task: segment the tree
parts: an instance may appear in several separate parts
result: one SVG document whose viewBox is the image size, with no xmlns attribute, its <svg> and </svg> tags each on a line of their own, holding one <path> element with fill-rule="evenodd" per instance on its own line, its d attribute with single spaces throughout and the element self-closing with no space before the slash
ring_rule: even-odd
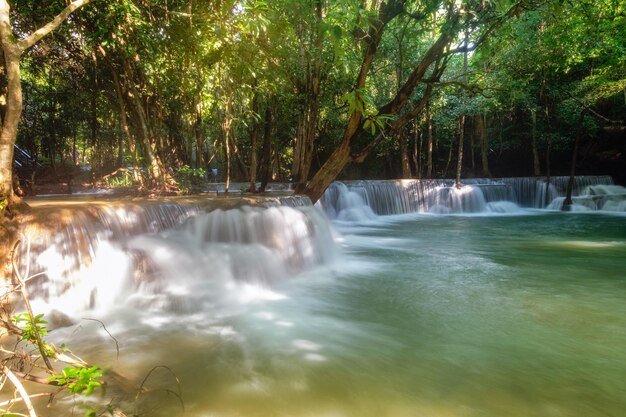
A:
<svg viewBox="0 0 626 417">
<path fill-rule="evenodd" d="M 409 11 L 407 2 L 399 0 L 378 3 L 378 8 L 369 12 L 368 30 L 363 38 L 364 42 L 362 59 L 353 88 L 350 111 L 341 142 L 305 187 L 295 189 L 307 195 L 314 201 L 320 198 L 325 190 L 350 161 L 362 161 L 371 150 L 372 146 L 359 147 L 372 124 L 383 115 L 398 118 L 392 125 L 393 130 L 407 123 L 406 116 L 424 108 L 428 99 L 426 92 L 431 93 L 433 83 L 439 82 L 450 56 L 469 50 L 459 40 L 459 34 L 466 30 L 471 35 L 466 45 L 472 45 L 473 50 L 481 43 L 502 23 L 523 10 L 524 2 L 520 1 L 502 12 L 494 6 L 481 2 L 433 2 L 413 11 Z M 364 93 L 368 87 L 368 79 L 386 28 L 396 19 L 402 17 L 414 19 L 426 30 L 434 24 L 437 28 L 438 35 L 429 45 L 414 64 L 405 81 L 387 102 L 373 111 L 368 112 Z M 424 93 L 414 100 L 413 94 Z M 456 47 L 451 46 L 456 42 L 462 45 Z M 423 90 L 417 87 L 425 84 Z M 414 104 L 412 109 L 408 103 Z"/>
<path fill-rule="evenodd" d="M 17 135 L 17 131 L 22 109 L 22 89 L 21 84 L 20 61 L 22 55 L 44 37 L 59 27 L 68 17 L 71 13 L 94 0 L 75 0 L 68 5 L 48 23 L 30 34 L 22 37 L 14 32 L 11 22 L 10 6 L 7 0 L 0 0 L 0 40 L 1 52 L 4 59 L 4 74 L 7 78 L 6 95 L 6 105 L 2 120 L 2 129 L 0 133 L 0 208 L 17 202 L 13 190 L 13 153 Z"/>
<path fill-rule="evenodd" d="M 498 36 L 492 37 L 477 54 L 475 64 L 481 72 L 480 86 L 491 95 L 496 103 L 491 110 L 492 115 L 509 124 L 517 134 L 511 137 L 507 145 L 521 151 L 528 150 L 525 162 L 527 172 L 533 175 L 550 174 L 550 150 L 576 152 L 576 142 L 584 138 L 598 137 L 603 127 L 610 129 L 626 125 L 622 115 L 626 104 L 623 99 L 626 86 L 626 51 L 623 40 L 626 35 L 623 4 L 618 1 L 604 0 L 595 2 L 546 2 L 516 19 L 509 20 L 503 27 Z M 572 169 L 559 168 L 562 174 Z M 545 160 L 545 167 L 541 166 L 541 160 Z M 539 155 L 545 151 L 545 159 Z"/>
</svg>

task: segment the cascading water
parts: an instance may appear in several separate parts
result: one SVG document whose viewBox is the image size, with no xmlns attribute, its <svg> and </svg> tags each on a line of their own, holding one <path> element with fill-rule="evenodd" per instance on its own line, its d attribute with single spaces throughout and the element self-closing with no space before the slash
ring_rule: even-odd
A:
<svg viewBox="0 0 626 417">
<path fill-rule="evenodd" d="M 467 185 L 457 190 L 448 180 L 417 181 L 413 180 L 399 180 L 395 181 L 355 181 L 344 184 L 339 182 L 333 183 L 319 202 L 330 218 L 341 220 L 372 218 L 372 214 L 377 215 L 401 214 L 417 212 L 450 213 L 475 212 L 484 210 L 487 202 L 481 189 L 473 185 Z"/>
<path fill-rule="evenodd" d="M 32 243 L 22 245 L 21 271 L 30 258 L 30 273 L 46 273 L 27 282 L 36 314 L 56 309 L 70 317 L 62 322 L 52 313 L 44 317 L 58 326 L 45 339 L 58 345 L 63 342 L 90 363 L 109 366 L 124 379 L 119 385 L 113 383 L 93 402 L 112 403 L 131 414 L 156 417 L 447 416 L 463 417 L 618 416 L 626 407 L 623 376 L 626 371 L 626 306 L 623 301 L 626 239 L 622 213 L 593 215 L 536 210 L 530 216 L 518 206 L 533 207 L 542 188 L 528 179 L 514 180 L 472 180 L 458 191 L 449 180 L 334 183 L 319 204 L 336 221 L 332 226 L 322 212 L 300 197 L 267 201 L 265 208 L 233 205 L 219 209 L 198 201 L 86 204 L 45 210 L 23 230 Z M 621 187 L 590 184 L 576 192 L 604 205 L 618 203 Z M 48 415 L 71 415 L 82 399 L 56 395 Z M 181 399 L 162 394 L 178 390 L 166 368 L 174 371 L 181 383 Z M 435 213 L 518 213 L 506 216 L 474 215 L 441 216 Z M 563 194 L 562 184 L 554 180 L 548 190 Z M 45 409 L 48 398 L 34 398 L 36 407 Z M 109 333 L 119 341 L 119 353 Z M 145 387 L 137 401 L 137 387 Z"/>
<path fill-rule="evenodd" d="M 544 178 L 467 179 L 460 189 L 455 188 L 453 180 L 407 180 L 385 181 L 354 181 L 332 184 L 319 203 L 331 219 L 345 220 L 355 218 L 355 213 L 367 213 L 372 212 L 377 215 L 416 213 L 452 214 L 469 213 L 515 213 L 524 208 L 537 208 L 560 209 L 567 187 L 569 177 L 553 177 L 548 184 Z M 614 186 L 611 178 L 607 176 L 598 176 L 594 177 L 581 176 L 575 177 L 574 186 L 575 202 L 596 210 L 611 210 L 624 211 L 622 202 L 626 197 L 619 187 Z M 603 198 L 593 194 L 595 189 L 596 194 L 603 191 Z"/>
<path fill-rule="evenodd" d="M 595 184 L 585 186 L 578 195 L 573 196 L 570 211 L 609 211 L 622 212 L 626 211 L 626 187 L 614 185 Z M 549 204 L 548 209 L 557 210 L 561 210 L 565 201 L 565 197 L 557 197 Z"/>
<path fill-rule="evenodd" d="M 29 282 L 30 292 L 38 309 L 44 311 L 61 306 L 63 312 L 70 314 L 93 309 L 104 309 L 128 299 L 140 300 L 144 308 L 150 303 L 161 306 L 174 305 L 185 295 L 188 301 L 217 294 L 216 286 L 237 286 L 243 283 L 264 286 L 298 273 L 314 265 L 322 264 L 333 257 L 334 237 L 322 213 L 312 207 L 308 199 L 297 197 L 262 200 L 259 207 L 245 206 L 239 208 L 208 210 L 198 203 L 124 203 L 79 205 L 70 209 L 43 210 L 38 221 L 29 222 L 24 229 L 19 268 L 36 277 Z"/>
</svg>

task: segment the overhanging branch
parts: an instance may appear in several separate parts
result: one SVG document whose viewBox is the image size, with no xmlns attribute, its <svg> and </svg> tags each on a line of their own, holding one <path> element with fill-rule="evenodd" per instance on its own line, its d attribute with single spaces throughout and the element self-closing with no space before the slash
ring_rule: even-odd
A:
<svg viewBox="0 0 626 417">
<path fill-rule="evenodd" d="M 45 25 L 37 30 L 27 37 L 19 41 L 18 42 L 18 47 L 23 51 L 27 50 L 48 34 L 56 29 L 67 19 L 70 14 L 79 8 L 96 0 L 75 0 L 66 6 L 55 18 Z"/>
</svg>

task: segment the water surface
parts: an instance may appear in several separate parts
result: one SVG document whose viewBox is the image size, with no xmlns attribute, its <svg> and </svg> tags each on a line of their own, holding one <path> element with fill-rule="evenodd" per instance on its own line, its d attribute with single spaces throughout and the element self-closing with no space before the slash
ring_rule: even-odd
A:
<svg viewBox="0 0 626 417">
<path fill-rule="evenodd" d="M 101 333 L 89 351 L 94 360 L 110 361 L 124 375 L 139 382 L 154 365 L 168 365 L 179 377 L 186 409 L 184 415 L 177 397 L 166 390 L 177 390 L 171 374 L 165 369 L 156 370 L 146 384 L 152 390 L 142 395 L 135 411 L 150 416 L 289 417 L 299 416 L 366 417 L 436 417 L 623 416 L 626 412 L 626 217 L 621 215 L 531 212 L 524 215 L 482 216 L 409 215 L 386 217 L 363 223 L 337 223 L 341 252 L 331 264 L 315 268 L 264 287 L 239 285 L 199 306 L 156 309 L 119 308 L 102 316 L 123 346 L 118 362 L 111 341 Z M 220 270 L 204 269 L 202 280 L 216 280 Z M 90 325 L 83 322 L 79 331 L 88 334 Z M 171 276 L 167 279 L 185 281 L 183 276 Z"/>
</svg>

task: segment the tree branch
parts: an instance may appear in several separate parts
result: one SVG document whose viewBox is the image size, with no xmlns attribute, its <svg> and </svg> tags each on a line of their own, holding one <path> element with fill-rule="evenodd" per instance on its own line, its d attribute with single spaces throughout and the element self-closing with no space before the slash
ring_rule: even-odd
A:
<svg viewBox="0 0 626 417">
<path fill-rule="evenodd" d="M 566 95 L 572 100 L 582 107 L 584 112 L 585 110 L 590 112 L 591 114 L 609 124 L 622 125 L 622 126 L 626 125 L 626 121 L 624 120 L 611 119 L 599 113 L 592 108 L 581 100 L 576 97 L 568 91 L 561 88 L 557 88 L 561 93 Z"/>
<path fill-rule="evenodd" d="M 446 55 L 469 52 L 475 51 L 478 47 L 482 45 L 489 36 L 505 22 L 512 17 L 518 15 L 525 5 L 525 0 L 521 0 L 512 5 L 505 13 L 493 19 L 491 24 L 479 37 L 476 41 L 470 42 L 470 45 L 466 42 L 461 46 L 451 49 L 446 52 Z"/>
<path fill-rule="evenodd" d="M 90 3 L 96 0 L 75 0 L 63 9 L 55 18 L 45 25 L 37 30 L 27 37 L 18 41 L 18 46 L 22 51 L 22 52 L 28 49 L 34 45 L 40 40 L 51 32 L 57 29 L 68 17 L 72 12 L 81 7 Z"/>
<path fill-rule="evenodd" d="M 15 375 L 8 367 L 4 366 L 1 372 L 5 374 L 13 384 L 19 393 L 23 400 L 29 413 L 29 417 L 37 417 L 37 416 L 31 401 L 27 392 L 19 380 Z"/>
</svg>

